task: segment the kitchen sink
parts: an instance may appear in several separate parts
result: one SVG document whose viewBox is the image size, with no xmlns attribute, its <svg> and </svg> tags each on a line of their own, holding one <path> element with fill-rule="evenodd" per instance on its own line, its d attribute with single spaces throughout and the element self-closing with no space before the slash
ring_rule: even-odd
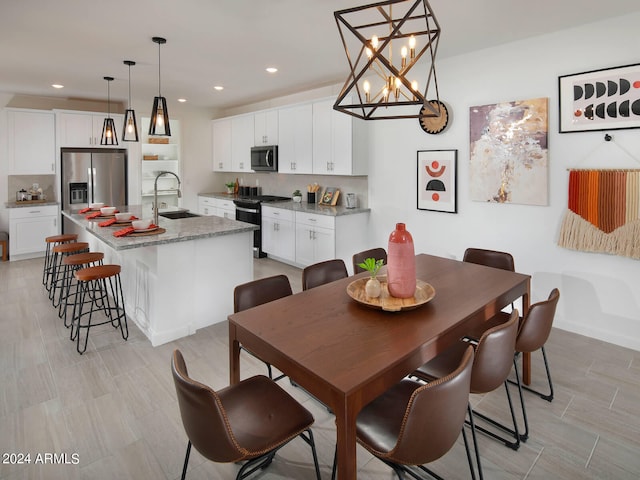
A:
<svg viewBox="0 0 640 480">
<path fill-rule="evenodd" d="M 201 215 L 189 212 L 190 211 L 171 211 L 169 212 L 160 212 L 159 211 L 158 216 L 163 217 L 169 219 L 180 219 L 196 217 L 200 217 Z"/>
</svg>

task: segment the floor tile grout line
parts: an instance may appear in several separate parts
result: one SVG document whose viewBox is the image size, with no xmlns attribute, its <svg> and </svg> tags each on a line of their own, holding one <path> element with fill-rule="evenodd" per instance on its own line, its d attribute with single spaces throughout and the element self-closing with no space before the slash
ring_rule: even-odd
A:
<svg viewBox="0 0 640 480">
<path fill-rule="evenodd" d="M 585 468 L 589 468 L 589 465 L 591 460 L 599 441 L 600 437 L 600 435 L 597 435 L 597 436 L 592 449 L 587 460 L 585 464 Z"/>
<path fill-rule="evenodd" d="M 560 419 L 563 419 L 567 411 L 573 402 L 574 398 L 575 400 L 575 395 L 572 395 L 567 405 L 563 411 L 560 416 Z"/>
<path fill-rule="evenodd" d="M 617 397 L 619 391 L 619 387 L 617 387 L 614 394 L 612 399 L 609 405 L 609 410 L 612 410 L 613 406 L 614 403 Z"/>
<path fill-rule="evenodd" d="M 526 480 L 529 476 L 531 472 L 535 466 L 538 460 L 542 454 L 545 448 L 544 445 L 539 452 L 526 473 L 523 478 L 523 480 Z"/>
</svg>

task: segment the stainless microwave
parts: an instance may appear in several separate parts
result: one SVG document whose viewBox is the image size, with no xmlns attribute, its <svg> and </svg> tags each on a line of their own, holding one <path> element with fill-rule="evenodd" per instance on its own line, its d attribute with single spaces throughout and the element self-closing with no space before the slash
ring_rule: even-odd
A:
<svg viewBox="0 0 640 480">
<path fill-rule="evenodd" d="M 278 145 L 272 145 L 270 146 L 251 147 L 251 167 L 253 171 L 274 172 L 278 171 Z"/>
</svg>

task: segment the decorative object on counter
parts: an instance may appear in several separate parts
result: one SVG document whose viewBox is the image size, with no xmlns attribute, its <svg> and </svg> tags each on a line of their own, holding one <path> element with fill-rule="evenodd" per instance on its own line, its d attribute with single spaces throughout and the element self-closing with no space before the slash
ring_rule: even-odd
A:
<svg viewBox="0 0 640 480">
<path fill-rule="evenodd" d="M 163 137 L 149 137 L 148 139 L 148 143 L 151 144 L 165 144 L 163 145 L 169 144 L 169 138 Z"/>
<path fill-rule="evenodd" d="M 350 73 L 334 105 L 334 109 L 367 120 L 407 118 L 440 117 L 441 113 L 435 67 L 435 60 L 441 29 L 427 0 L 390 0 L 377 3 L 333 12 L 350 68 Z M 433 81 L 436 107 L 426 99 Z M 405 108 L 413 105 L 423 107 L 414 112 Z M 424 91 L 418 89 L 424 86 Z"/>
<path fill-rule="evenodd" d="M 148 161 L 154 160 L 158 160 L 159 158 L 159 157 L 156 153 L 156 155 L 145 154 L 144 156 L 143 154 L 143 160 Z"/>
<path fill-rule="evenodd" d="M 443 102 L 435 100 L 430 100 L 429 103 L 434 109 L 438 109 L 439 113 L 438 116 L 427 115 L 429 112 L 425 106 L 422 107 L 421 112 L 425 114 L 425 116 L 419 118 L 419 123 L 424 132 L 431 134 L 438 134 L 444 131 L 448 125 L 449 121 L 449 116 L 447 107 Z"/>
<path fill-rule="evenodd" d="M 128 66 L 128 107 L 125 112 L 123 127 L 122 139 L 123 141 L 138 142 L 139 140 L 135 112 L 132 108 L 131 103 L 131 67 L 137 63 L 130 60 L 124 60 L 123 63 Z"/>
<path fill-rule="evenodd" d="M 227 190 L 227 194 L 232 194 L 234 193 L 235 183 L 233 182 L 226 182 L 225 185 Z"/>
<path fill-rule="evenodd" d="M 413 240 L 411 234 L 407 231 L 404 223 L 396 223 L 396 229 L 390 234 L 388 246 L 387 270 L 388 286 L 389 293 L 394 297 L 401 298 L 410 298 L 415 294 L 416 286 L 416 275 L 415 256 Z"/>
<path fill-rule="evenodd" d="M 373 298 L 379 297 L 381 293 L 381 283 L 376 277 L 378 271 L 384 264 L 384 259 L 366 258 L 363 262 L 359 263 L 358 266 L 369 272 L 370 277 L 365 285 L 365 292 L 368 297 Z"/>
<path fill-rule="evenodd" d="M 320 198 L 320 205 L 336 206 L 339 195 L 339 189 L 335 187 L 326 187 L 323 191 Z"/>
<path fill-rule="evenodd" d="M 357 208 L 358 205 L 357 196 L 355 193 L 347 193 L 346 196 L 346 208 L 350 209 Z"/>
<path fill-rule="evenodd" d="M 102 77 L 107 81 L 108 91 L 108 114 L 103 123 L 103 126 L 101 138 L 100 145 L 118 145 L 117 135 L 115 127 L 114 119 L 110 115 L 110 82 L 114 80 L 114 78 L 109 76 Z"/>
<path fill-rule="evenodd" d="M 31 194 L 30 194 L 24 189 L 19 190 L 21 191 L 16 192 L 16 201 L 19 202 L 26 201 L 30 201 L 31 199 Z"/>
<path fill-rule="evenodd" d="M 457 150 L 434 150 L 430 151 L 417 151 L 417 208 L 421 210 L 430 210 L 451 213 L 457 213 Z"/>
<path fill-rule="evenodd" d="M 233 193 L 237 195 L 239 191 L 239 182 L 238 177 L 236 177 Z"/>
<path fill-rule="evenodd" d="M 152 41 L 158 44 L 158 96 L 154 97 L 148 134 L 150 135 L 167 136 L 171 136 L 168 112 L 166 98 L 161 95 L 161 79 L 160 46 L 166 43 L 166 39 L 161 37 L 153 37 Z"/>
<path fill-rule="evenodd" d="M 299 189 L 298 191 L 297 189 L 293 192 L 292 197 L 293 202 L 297 203 L 301 203 L 302 198 L 302 194 Z"/>
<path fill-rule="evenodd" d="M 317 200 L 317 196 L 316 193 L 320 187 L 318 183 L 314 182 L 313 184 L 308 184 L 307 187 L 307 203 L 310 204 L 316 204 Z"/>
<path fill-rule="evenodd" d="M 435 290 L 433 286 L 421 280 L 416 280 L 416 288 L 414 293 L 411 297 L 405 298 L 400 298 L 392 296 L 389 292 L 388 288 L 387 277 L 383 276 L 378 277 L 381 287 L 381 294 L 377 297 L 369 297 L 365 290 L 368 278 L 362 278 L 355 280 L 348 285 L 347 292 L 352 299 L 361 304 L 372 308 L 392 312 L 396 312 L 415 309 L 427 303 L 435 297 Z"/>
</svg>

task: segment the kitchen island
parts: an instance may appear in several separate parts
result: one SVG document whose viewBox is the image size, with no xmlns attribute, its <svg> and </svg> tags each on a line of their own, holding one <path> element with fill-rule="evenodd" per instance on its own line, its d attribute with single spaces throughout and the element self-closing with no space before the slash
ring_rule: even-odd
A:
<svg viewBox="0 0 640 480">
<path fill-rule="evenodd" d="M 72 210 L 61 212 L 70 221 L 65 223 L 65 233 L 78 233 L 78 240 L 88 242 L 92 251 L 102 251 L 105 256 L 104 262 L 122 265 L 121 275 L 127 315 L 145 334 L 154 346 L 192 334 L 198 329 L 224 320 L 233 310 L 233 290 L 235 286 L 253 279 L 253 225 L 219 217 L 197 217 L 173 220 L 160 217 L 158 226 L 166 231 L 156 235 L 116 237 L 112 234 L 123 226 L 99 227 L 100 220 L 87 220 L 85 215 Z M 117 210 L 140 216 L 141 206 L 127 206 Z"/>
</svg>

